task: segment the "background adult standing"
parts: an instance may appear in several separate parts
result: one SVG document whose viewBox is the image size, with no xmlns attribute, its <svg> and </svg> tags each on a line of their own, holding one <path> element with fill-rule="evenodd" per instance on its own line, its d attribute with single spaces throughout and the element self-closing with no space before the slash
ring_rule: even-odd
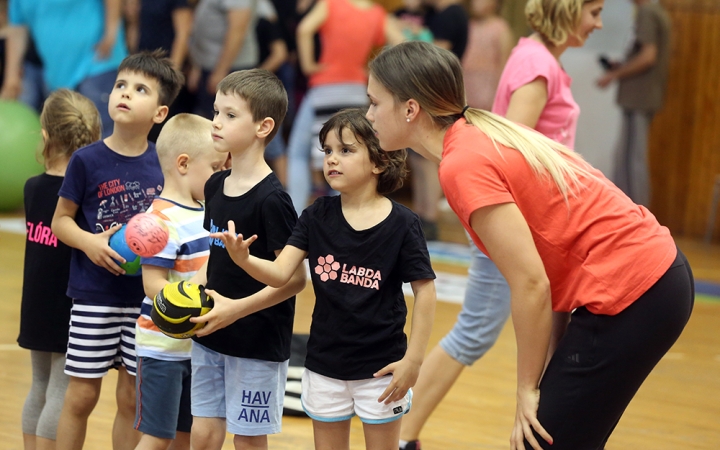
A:
<svg viewBox="0 0 720 450">
<path fill-rule="evenodd" d="M 28 33 L 32 36 L 42 63 L 45 82 L 50 91 L 62 88 L 74 89 L 93 101 L 101 115 L 104 138 L 112 133 L 113 124 L 108 112 L 109 94 L 114 85 L 118 66 L 127 53 L 123 28 L 121 22 L 121 0 L 69 0 L 55 1 L 33 0 L 9 0 L 9 18 L 8 51 L 6 57 L 6 76 L 0 93 L 0 97 L 7 99 L 16 99 L 20 94 L 22 83 L 22 65 L 28 41 Z"/>
<path fill-rule="evenodd" d="M 671 23 L 668 14 L 660 4 L 651 0 L 633 0 L 637 8 L 635 24 L 635 36 L 624 63 L 609 63 L 609 70 L 596 82 L 602 89 L 617 80 L 619 84 L 617 95 L 617 102 L 622 109 L 622 129 L 617 147 L 613 180 L 617 186 L 638 204 L 649 206 L 651 192 L 647 159 L 647 150 L 650 126 L 653 116 L 663 105 L 667 83 L 670 54 L 671 34 Z"/>
</svg>

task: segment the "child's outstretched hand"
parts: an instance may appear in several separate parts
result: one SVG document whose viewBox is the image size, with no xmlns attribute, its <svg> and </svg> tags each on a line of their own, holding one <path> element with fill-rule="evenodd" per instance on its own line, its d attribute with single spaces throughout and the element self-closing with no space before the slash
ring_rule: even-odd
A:
<svg viewBox="0 0 720 450">
<path fill-rule="evenodd" d="M 109 246 L 109 238 L 123 226 L 118 224 L 101 233 L 92 234 L 88 238 L 82 250 L 94 264 L 104 268 L 116 276 L 125 274 L 125 271 L 118 265 L 116 261 L 120 261 L 122 263 L 127 262 L 118 253 Z"/>
<path fill-rule="evenodd" d="M 249 246 L 257 239 L 257 235 L 254 235 L 243 241 L 243 234 L 236 234 L 235 229 L 234 221 L 230 220 L 228 223 L 228 231 L 211 233 L 209 238 L 220 239 L 223 243 L 231 258 L 238 266 L 242 267 L 249 257 Z"/>
<path fill-rule="evenodd" d="M 243 307 L 245 303 L 241 300 L 233 300 L 219 294 L 215 291 L 207 288 L 205 292 L 214 299 L 214 307 L 207 313 L 198 317 L 191 317 L 189 320 L 194 323 L 206 323 L 206 325 L 195 333 L 199 337 L 203 337 L 227 326 L 233 323 L 237 320 L 247 315 Z"/>
<path fill-rule="evenodd" d="M 374 374 L 376 378 L 392 373 L 392 380 L 386 389 L 378 399 L 378 402 L 383 402 L 387 404 L 400 400 L 405 396 L 410 388 L 415 385 L 420 371 L 421 364 L 416 362 L 411 361 L 404 357 L 403 359 L 390 364 Z"/>
</svg>

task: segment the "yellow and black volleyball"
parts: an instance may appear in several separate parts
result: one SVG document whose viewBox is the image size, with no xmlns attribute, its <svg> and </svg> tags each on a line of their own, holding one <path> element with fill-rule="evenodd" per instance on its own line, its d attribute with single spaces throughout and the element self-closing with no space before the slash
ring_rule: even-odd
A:
<svg viewBox="0 0 720 450">
<path fill-rule="evenodd" d="M 214 300 L 206 294 L 203 286 L 183 281 L 168 284 L 155 296 L 151 317 L 157 327 L 168 336 L 179 339 L 184 339 L 192 337 L 196 331 L 203 327 L 204 323 L 197 324 L 189 321 L 190 318 L 204 315 L 214 307 Z"/>
</svg>

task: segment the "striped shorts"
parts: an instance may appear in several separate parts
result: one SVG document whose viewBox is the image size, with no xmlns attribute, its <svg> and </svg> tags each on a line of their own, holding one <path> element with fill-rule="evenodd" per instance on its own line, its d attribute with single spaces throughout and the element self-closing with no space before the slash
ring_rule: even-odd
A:
<svg viewBox="0 0 720 450">
<path fill-rule="evenodd" d="M 65 374 L 82 378 L 99 378 L 105 376 L 110 368 L 118 368 L 124 366 L 130 375 L 136 376 L 135 325 L 140 312 L 140 305 L 111 305 L 99 304 L 82 300 L 74 299 L 71 312 L 68 347 L 66 357 Z"/>
</svg>

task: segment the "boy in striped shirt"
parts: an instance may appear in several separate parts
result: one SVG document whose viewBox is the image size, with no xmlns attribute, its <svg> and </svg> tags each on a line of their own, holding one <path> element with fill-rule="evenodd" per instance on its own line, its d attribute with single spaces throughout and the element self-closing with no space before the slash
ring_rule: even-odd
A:
<svg viewBox="0 0 720 450">
<path fill-rule="evenodd" d="M 209 257 L 208 232 L 203 228 L 204 210 L 204 185 L 208 178 L 223 167 L 229 154 L 214 150 L 210 121 L 197 115 L 181 114 L 170 119 L 164 126 L 156 143 L 158 156 L 164 177 L 162 195 L 154 200 L 148 212 L 163 218 L 170 231 L 168 243 L 161 252 L 150 258 L 142 258 L 145 297 L 136 326 L 137 375 L 135 428 L 143 433 L 137 449 L 167 449 L 175 439 L 174 449 L 189 449 L 192 418 L 190 407 L 190 385 L 191 371 L 190 356 L 192 340 L 171 338 L 163 334 L 151 321 L 152 299 L 168 283 L 190 279 Z"/>
</svg>

